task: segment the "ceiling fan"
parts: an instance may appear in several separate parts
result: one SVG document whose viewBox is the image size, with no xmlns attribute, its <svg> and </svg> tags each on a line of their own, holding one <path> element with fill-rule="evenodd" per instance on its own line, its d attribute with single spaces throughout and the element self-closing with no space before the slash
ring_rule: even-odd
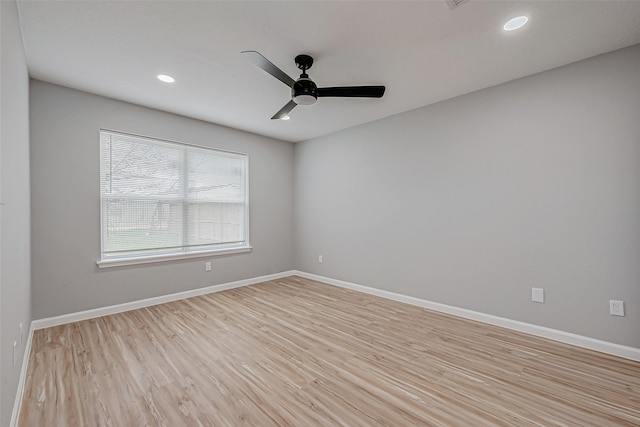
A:
<svg viewBox="0 0 640 427">
<path fill-rule="evenodd" d="M 291 88 L 291 100 L 274 115 L 271 119 L 283 119 L 288 118 L 287 114 L 292 111 L 296 105 L 310 105 L 315 103 L 318 97 L 349 97 L 372 98 L 381 98 L 384 94 L 385 90 L 385 86 L 354 86 L 328 87 L 320 88 L 311 80 L 306 72 L 313 65 L 313 58 L 308 55 L 299 55 L 295 57 L 295 62 L 298 68 L 303 71 L 297 81 L 290 77 L 284 72 L 272 63 L 257 51 L 242 51 L 253 63 Z"/>
</svg>

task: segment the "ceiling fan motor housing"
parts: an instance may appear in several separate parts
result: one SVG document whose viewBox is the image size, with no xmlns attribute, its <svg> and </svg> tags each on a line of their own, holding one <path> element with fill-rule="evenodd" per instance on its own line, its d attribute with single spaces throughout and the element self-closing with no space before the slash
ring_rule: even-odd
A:
<svg viewBox="0 0 640 427">
<path fill-rule="evenodd" d="M 299 105 L 309 105 L 314 104 L 317 100 L 317 96 L 316 91 L 317 87 L 315 83 L 310 79 L 305 77 L 300 77 L 294 84 L 292 88 L 292 98 L 295 103 Z"/>
</svg>

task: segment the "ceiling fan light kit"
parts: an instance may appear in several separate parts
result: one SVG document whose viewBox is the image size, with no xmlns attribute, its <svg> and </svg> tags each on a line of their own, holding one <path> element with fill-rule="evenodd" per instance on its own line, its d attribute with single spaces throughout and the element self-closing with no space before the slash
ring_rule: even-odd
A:
<svg viewBox="0 0 640 427">
<path fill-rule="evenodd" d="M 289 118 L 288 113 L 298 105 L 311 105 L 315 103 L 318 97 L 349 97 L 372 98 L 381 98 L 384 94 L 385 90 L 385 86 L 351 86 L 318 88 L 316 84 L 311 80 L 306 72 L 313 64 L 313 59 L 311 56 L 302 54 L 295 57 L 295 62 L 297 66 L 302 72 L 299 78 L 295 80 L 290 77 L 267 59 L 263 55 L 256 51 L 242 51 L 253 63 L 266 72 L 279 80 L 291 88 L 291 100 L 274 115 L 271 119 L 281 119 L 286 120 Z"/>
</svg>

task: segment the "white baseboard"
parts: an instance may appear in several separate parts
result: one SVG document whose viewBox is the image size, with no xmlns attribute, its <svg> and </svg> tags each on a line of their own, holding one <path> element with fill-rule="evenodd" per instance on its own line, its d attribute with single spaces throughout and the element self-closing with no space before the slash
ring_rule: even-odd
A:
<svg viewBox="0 0 640 427">
<path fill-rule="evenodd" d="M 29 333 L 25 347 L 21 369 L 12 413 L 10 424 L 11 427 L 16 427 L 22 404 L 27 371 L 34 329 L 32 323 L 29 329 Z"/>
<path fill-rule="evenodd" d="M 434 302 L 374 288 L 295 270 L 293 273 L 298 276 L 345 288 L 393 300 L 414 305 L 464 318 L 481 322 L 565 343 L 633 360 L 640 361 L 640 349 L 583 336 L 567 332 L 483 313 Z"/>
<path fill-rule="evenodd" d="M 52 317 L 40 319 L 32 321 L 32 329 L 36 330 L 45 328 L 99 317 L 128 311 L 193 297 L 197 296 L 231 289 L 268 281 L 290 276 L 295 273 L 292 271 L 278 273 L 211 286 L 140 300 L 73 313 Z"/>
</svg>

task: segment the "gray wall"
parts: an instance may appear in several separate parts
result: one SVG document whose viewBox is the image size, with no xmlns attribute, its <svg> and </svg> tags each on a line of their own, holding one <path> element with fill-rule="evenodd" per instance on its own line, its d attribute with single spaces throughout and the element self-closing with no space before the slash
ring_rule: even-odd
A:
<svg viewBox="0 0 640 427">
<path fill-rule="evenodd" d="M 303 143 L 295 146 L 295 266 L 300 270 L 473 310 L 640 348 L 640 45 L 638 45 Z M 625 300 L 627 317 L 609 316 L 609 299 Z M 544 287 L 547 301 L 543 304 L 531 303 L 531 287 Z M 325 256 L 322 264 L 317 263 L 317 254 Z"/>
<path fill-rule="evenodd" d="M 293 222 L 293 144 L 263 137 L 42 82 L 32 80 L 31 86 L 32 265 L 33 317 L 40 318 L 64 314 L 285 271 L 292 269 Z M 99 199 L 99 128 L 108 129 L 247 153 L 250 166 L 250 241 L 254 251 L 249 253 L 116 268 L 98 269 L 95 262 L 100 258 Z M 213 260 L 213 272 L 205 272 L 204 263 Z"/>
<path fill-rule="evenodd" d="M 1 95 L 0 128 L 0 232 L 0 399 L 0 425 L 7 426 L 10 419 L 31 319 L 30 300 L 30 255 L 29 138 L 29 80 L 20 29 L 17 9 L 15 1 L 0 1 L 1 26 L 0 91 Z M 12 361 L 13 341 L 18 341 L 18 364 L 14 367 Z M 24 339 L 21 346 L 18 337 L 18 326 L 21 322 L 24 326 Z"/>
</svg>

